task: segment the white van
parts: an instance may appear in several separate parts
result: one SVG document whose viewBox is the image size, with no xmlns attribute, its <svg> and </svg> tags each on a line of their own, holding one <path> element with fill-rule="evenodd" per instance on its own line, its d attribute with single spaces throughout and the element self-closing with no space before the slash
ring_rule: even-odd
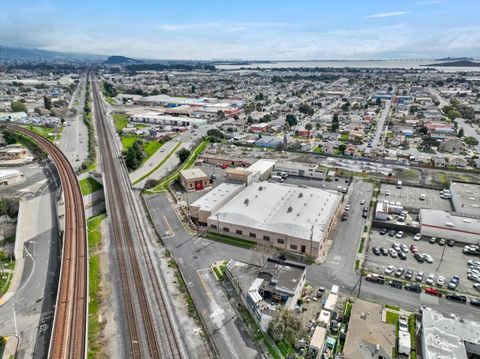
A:
<svg viewBox="0 0 480 359">
<path fill-rule="evenodd" d="M 424 193 L 420 194 L 420 200 L 425 200 L 426 198 L 426 194 L 422 194 Z"/>
<path fill-rule="evenodd" d="M 397 181 L 396 189 L 397 187 L 397 189 L 401 189 L 403 184 L 402 185 L 402 181 Z"/>
</svg>

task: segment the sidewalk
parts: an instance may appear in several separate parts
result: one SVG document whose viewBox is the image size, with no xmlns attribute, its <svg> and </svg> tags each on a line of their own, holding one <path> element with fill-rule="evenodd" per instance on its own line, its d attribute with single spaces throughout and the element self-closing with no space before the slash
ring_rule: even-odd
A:
<svg viewBox="0 0 480 359">
<path fill-rule="evenodd" d="M 16 352 L 19 344 L 19 338 L 15 336 L 8 336 L 10 337 L 6 337 L 6 343 L 2 357 L 2 359 L 9 359 L 15 357 Z"/>
</svg>

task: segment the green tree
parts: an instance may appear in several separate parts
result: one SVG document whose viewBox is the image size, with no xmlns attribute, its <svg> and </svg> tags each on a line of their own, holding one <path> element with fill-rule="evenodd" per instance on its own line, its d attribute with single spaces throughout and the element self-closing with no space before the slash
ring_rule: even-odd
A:
<svg viewBox="0 0 480 359">
<path fill-rule="evenodd" d="M 341 107 L 341 109 L 344 113 L 345 112 L 349 111 L 350 107 L 350 103 L 348 101 L 344 103 L 343 103 Z"/>
<path fill-rule="evenodd" d="M 375 104 L 378 108 L 379 107 L 382 105 L 382 100 L 380 98 L 376 98 Z"/>
<path fill-rule="evenodd" d="M 45 95 L 43 98 L 44 102 L 44 108 L 47 110 L 51 110 L 52 106 L 52 102 L 50 97 L 49 99 L 49 97 Z"/>
<path fill-rule="evenodd" d="M 293 126 L 297 125 L 298 122 L 296 118 L 293 114 L 287 114 L 286 117 L 286 122 L 289 128 L 293 127 Z"/>
<path fill-rule="evenodd" d="M 464 137 L 464 131 L 463 127 L 461 128 L 460 129 L 457 134 L 457 138 L 458 136 L 459 138 Z"/>
<path fill-rule="evenodd" d="M 181 163 L 185 162 L 190 155 L 191 152 L 187 149 L 183 148 L 177 152 L 177 156 L 179 159 L 180 163 Z"/>
<path fill-rule="evenodd" d="M 311 124 L 310 122 L 306 124 L 305 127 L 305 128 L 308 132 L 308 137 L 310 137 L 310 132 L 313 128 L 312 122 Z"/>
<path fill-rule="evenodd" d="M 347 146 L 344 144 L 340 144 L 338 148 L 339 152 L 342 154 L 343 154 Z"/>
<path fill-rule="evenodd" d="M 466 137 L 465 136 L 464 141 L 467 145 L 475 146 L 479 144 L 479 142 L 476 138 L 472 137 Z"/>
<path fill-rule="evenodd" d="M 339 118 L 337 113 L 336 112 L 333 116 L 333 118 L 331 124 L 331 131 L 336 133 L 339 127 Z"/>
<path fill-rule="evenodd" d="M 225 119 L 225 115 L 224 111 L 220 110 L 217 111 L 217 116 L 219 120 L 223 120 Z"/>
<path fill-rule="evenodd" d="M 317 122 L 315 125 L 317 131 L 320 130 L 321 126 L 320 123 Z"/>
<path fill-rule="evenodd" d="M 428 128 L 426 126 L 422 126 L 419 130 L 419 133 L 423 135 L 427 135 L 428 131 Z"/>
<path fill-rule="evenodd" d="M 289 310 L 282 308 L 275 312 L 275 315 L 269 325 L 268 332 L 271 337 L 277 342 L 284 341 L 293 346 L 296 340 L 301 336 L 302 328 L 302 323 L 300 317 L 293 310 Z"/>
<path fill-rule="evenodd" d="M 27 113 L 27 108 L 25 104 L 25 103 L 18 101 L 12 101 L 11 104 L 11 110 L 14 112 L 23 112 Z"/>
<path fill-rule="evenodd" d="M 312 109 L 310 105 L 306 104 L 301 104 L 299 107 L 299 112 L 310 116 L 314 114 L 314 110 Z"/>
<path fill-rule="evenodd" d="M 409 112 L 410 114 L 414 114 L 418 111 L 418 107 L 416 105 L 412 105 L 411 107 L 410 105 Z"/>
<path fill-rule="evenodd" d="M 254 119 L 250 116 L 248 116 L 247 119 L 247 124 L 251 124 L 254 123 Z"/>
</svg>

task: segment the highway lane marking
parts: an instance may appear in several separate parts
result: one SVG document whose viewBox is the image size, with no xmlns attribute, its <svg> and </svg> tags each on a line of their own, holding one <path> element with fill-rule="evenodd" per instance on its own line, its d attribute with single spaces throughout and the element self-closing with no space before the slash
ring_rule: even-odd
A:
<svg viewBox="0 0 480 359">
<path fill-rule="evenodd" d="M 205 268 L 207 269 L 197 270 L 197 273 L 206 292 L 211 301 L 214 301 L 212 292 L 211 291 L 207 285 L 203 277 L 203 274 L 200 272 L 210 271 L 211 269 L 209 268 Z"/>
<path fill-rule="evenodd" d="M 164 214 L 163 218 L 166 224 L 169 229 L 169 231 L 170 235 L 169 233 L 168 235 L 163 237 L 164 238 L 169 238 L 174 236 L 174 233 L 172 228 L 167 219 L 165 215 Z"/>
</svg>

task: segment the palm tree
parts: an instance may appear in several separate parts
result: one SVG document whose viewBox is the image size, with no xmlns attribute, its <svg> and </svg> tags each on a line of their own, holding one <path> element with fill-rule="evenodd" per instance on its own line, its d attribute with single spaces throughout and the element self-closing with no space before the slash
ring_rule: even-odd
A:
<svg viewBox="0 0 480 359">
<path fill-rule="evenodd" d="M 305 127 L 305 128 L 308 132 L 308 138 L 310 138 L 310 131 L 312 130 L 313 126 L 310 122 L 306 124 Z"/>
</svg>

